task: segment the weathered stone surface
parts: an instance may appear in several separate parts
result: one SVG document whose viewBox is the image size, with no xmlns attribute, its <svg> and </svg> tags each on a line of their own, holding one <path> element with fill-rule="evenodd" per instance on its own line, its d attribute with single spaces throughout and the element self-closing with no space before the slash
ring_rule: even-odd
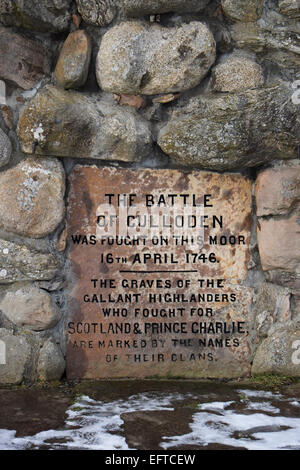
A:
<svg viewBox="0 0 300 470">
<path fill-rule="evenodd" d="M 26 368 L 31 360 L 31 347 L 24 336 L 15 336 L 11 331 L 1 328 L 0 329 L 0 341 L 4 342 L 6 353 L 6 364 L 0 364 L 0 384 L 10 384 L 15 385 L 20 384 L 23 380 L 26 372 Z"/>
<path fill-rule="evenodd" d="M 86 81 L 88 74 L 92 48 L 91 39 L 85 31 L 81 30 L 78 30 L 69 34 L 61 50 L 55 70 L 56 77 L 60 85 L 66 89 L 73 88 L 77 88 L 83 85 Z"/>
<path fill-rule="evenodd" d="M 284 86 L 270 88 L 249 90 L 236 94 L 224 94 L 217 96 L 213 94 L 191 99 L 188 105 L 175 109 L 169 121 L 161 130 L 158 137 L 158 143 L 164 152 L 177 161 L 187 165 L 197 165 L 202 168 L 224 170 L 253 166 L 277 159 L 291 159 L 295 158 L 300 125 L 297 117 L 298 113 L 297 106 L 290 101 L 290 90 Z"/>
<path fill-rule="evenodd" d="M 115 16 L 117 12 L 117 8 L 118 2 L 114 0 L 76 0 L 78 10 L 81 15 L 83 19 L 86 23 L 101 26 L 109 25 Z"/>
<path fill-rule="evenodd" d="M 264 82 L 263 72 L 261 66 L 255 62 L 244 57 L 242 57 L 232 54 L 226 58 L 226 60 L 215 67 L 212 72 L 213 82 L 213 88 L 215 91 L 228 92 L 238 92 L 250 89 L 261 87 Z"/>
<path fill-rule="evenodd" d="M 11 155 L 12 149 L 11 143 L 9 137 L 3 132 L 1 128 L 0 129 L 0 167 L 1 167 L 7 164 L 10 159 Z"/>
<path fill-rule="evenodd" d="M 50 71 L 49 61 L 49 57 L 42 43 L 22 36 L 20 34 L 14 33 L 0 26 L 0 78 L 7 80 L 24 89 L 30 89 Z"/>
<path fill-rule="evenodd" d="M 253 320 L 251 311 L 252 289 L 242 285 L 247 271 L 251 225 L 251 185 L 249 179 L 237 174 L 221 174 L 205 172 L 192 172 L 186 173 L 174 170 L 133 170 L 76 166 L 70 177 L 68 227 L 71 270 L 67 325 L 67 374 L 69 378 L 82 377 L 88 378 L 103 377 L 147 377 L 152 376 L 179 377 L 236 377 L 250 374 L 250 336 L 248 328 Z M 168 243 L 163 245 L 152 243 L 154 232 L 136 227 L 125 231 L 131 243 L 109 244 L 101 241 L 101 234 L 97 229 L 97 217 L 108 210 L 107 193 L 116 195 L 133 194 L 136 206 L 129 209 L 131 215 L 141 214 L 149 216 L 152 208 L 145 206 L 146 195 L 153 195 L 155 207 L 167 214 L 169 208 L 173 222 L 175 218 L 168 194 L 189 194 L 190 201 L 186 202 L 185 209 L 189 211 L 193 193 L 199 205 L 203 199 L 203 194 L 211 194 L 210 207 L 204 208 L 208 227 L 203 231 L 204 247 L 187 245 L 174 242 L 175 227 L 168 229 L 160 225 L 160 231 L 155 230 L 155 234 L 167 237 Z M 240 321 L 244 323 L 244 333 L 229 332 L 207 333 L 192 330 L 200 321 L 207 326 L 222 322 Z M 244 237 L 244 243 L 233 245 L 214 244 L 208 236 L 232 235 Z M 192 261 L 185 256 L 192 252 L 208 255 L 214 251 L 217 261 Z M 96 235 L 97 244 L 73 243 L 71 236 L 80 235 L 88 237 Z M 199 278 L 214 280 L 223 278 L 224 286 L 199 286 Z M 191 308 L 210 307 L 214 310 L 213 316 L 197 315 Z M 227 347 L 213 347 L 208 341 L 227 337 L 229 341 Z M 202 234 L 198 220 L 196 227 L 184 232 L 185 238 Z M 212 214 L 225 218 L 223 228 L 211 225 Z M 194 298 L 198 293 L 212 295 L 211 302 Z M 114 214 L 121 220 L 122 202 L 119 209 L 113 201 Z M 178 195 L 176 215 L 182 214 L 183 204 Z M 132 239 L 144 236 L 146 243 L 132 244 Z M 191 339 L 189 346 L 172 342 L 187 338 Z M 164 196 L 168 202 L 156 206 L 159 196 Z M 154 261 L 154 255 L 163 254 L 166 258 Z M 118 230 L 110 239 L 123 238 Z M 116 308 L 116 315 L 109 314 L 105 309 Z M 175 232 L 180 241 L 183 232 L 181 228 Z M 186 286 L 179 288 L 182 280 L 189 282 Z M 179 326 L 186 329 L 186 333 L 176 330 Z M 117 346 L 116 340 L 122 341 L 123 348 Z M 86 295 L 91 300 L 95 296 L 100 302 L 87 300 Z M 234 338 L 239 341 L 238 347 L 233 345 Z M 96 279 L 98 283 L 94 286 L 90 279 Z M 170 330 L 159 332 L 167 325 Z M 100 279 L 107 284 L 100 287 Z M 198 345 L 201 338 L 206 344 Z M 111 279 L 115 287 L 108 286 Z M 236 296 L 234 301 L 230 301 L 231 295 Z M 158 296 L 151 300 L 149 294 Z M 117 359 L 109 361 L 116 353 Z M 125 309 L 121 315 L 118 309 Z M 156 348 L 153 342 L 158 341 Z M 116 262 L 117 257 L 122 261 Z"/>
<path fill-rule="evenodd" d="M 47 340 L 40 352 L 37 369 L 39 380 L 44 381 L 49 381 L 60 380 L 65 370 L 65 361 L 59 345 L 55 344 L 50 340 Z"/>
<path fill-rule="evenodd" d="M 290 269 L 284 269 L 277 269 L 266 271 L 264 272 L 266 280 L 269 282 L 283 286 L 289 288 L 295 297 L 300 294 L 299 272 L 294 271 Z"/>
<path fill-rule="evenodd" d="M 266 337 L 272 325 L 277 322 L 285 323 L 291 320 L 291 294 L 289 289 L 266 282 L 260 287 L 254 307 L 255 317 L 255 329 L 260 337 Z"/>
<path fill-rule="evenodd" d="M 28 248 L 27 246 L 4 240 L 0 240 L 0 284 L 5 284 L 18 281 L 41 280 L 51 280 L 61 267 L 58 259 L 50 253 L 36 249 Z"/>
<path fill-rule="evenodd" d="M 17 286 L 7 291 L 0 303 L 0 308 L 7 318 L 13 323 L 19 327 L 35 331 L 43 331 L 52 328 L 57 324 L 61 317 L 61 314 L 56 306 L 53 302 L 51 296 L 46 291 L 30 285 L 26 285 L 24 286 Z"/>
<path fill-rule="evenodd" d="M 299 27 L 296 20 L 290 19 L 278 14 L 275 18 L 272 14 L 272 10 L 268 10 L 262 21 L 247 23 L 239 22 L 233 24 L 230 31 L 232 40 L 234 46 L 240 49 L 244 49 L 256 52 L 282 67 L 300 67 L 300 62 L 299 31 Z"/>
<path fill-rule="evenodd" d="M 263 271 L 275 271 L 275 278 L 271 277 L 274 282 L 293 288 L 300 289 L 300 251 L 299 247 L 300 227 L 300 221 L 299 214 L 295 213 L 287 218 L 272 218 L 268 220 L 260 220 L 258 226 L 257 232 L 260 257 Z M 281 275 L 276 275 L 276 273 Z"/>
<path fill-rule="evenodd" d="M 281 12 L 282 13 L 287 16 L 293 18 L 300 18 L 300 1 L 298 0 L 279 0 L 278 5 Z"/>
<path fill-rule="evenodd" d="M 12 129 L 13 127 L 13 112 L 11 107 L 6 105 L 2 105 L 0 108 L 3 119 L 5 124 L 8 129 Z M 5 90 L 6 89 L 2 90 L 2 94 L 5 95 Z M 1 91 L 1 84 L 0 86 L 0 93 Z"/>
<path fill-rule="evenodd" d="M 124 22 L 108 31 L 102 38 L 97 59 L 96 72 L 98 83 L 103 90 L 120 94 L 144 94 L 148 95 L 180 91 L 189 89 L 199 84 L 214 62 L 216 48 L 214 38 L 206 25 L 199 22 L 193 22 L 177 27 L 167 28 L 157 24 L 151 25 L 137 21 Z"/>
<path fill-rule="evenodd" d="M 43 158 L 38 160 L 33 158 L 29 158 L 21 162 L 15 167 L 4 172 L 0 173 L 0 226 L 9 232 L 28 237 L 41 238 L 54 231 L 63 218 L 65 208 L 64 203 L 65 181 L 64 171 L 62 165 L 58 160 Z"/>
<path fill-rule="evenodd" d="M 264 340 L 256 352 L 253 363 L 252 374 L 277 374 L 286 376 L 299 377 L 300 373 L 299 347 L 300 341 L 300 326 L 299 323 L 292 328 L 286 329 L 280 329 Z"/>
<path fill-rule="evenodd" d="M 51 86 L 47 86 L 35 96 L 25 109 L 19 121 L 18 132 L 23 151 L 27 153 L 34 153 L 40 155 L 50 155 L 75 158 L 92 158 L 110 160 L 137 161 L 150 152 L 151 134 L 150 125 L 133 110 L 119 106 L 94 97 L 89 97 L 73 91 L 65 91 Z"/>
<path fill-rule="evenodd" d="M 68 28 L 71 20 L 71 14 L 69 9 L 71 0 L 32 0 L 28 1 L 20 0 L 0 0 L 0 22 L 5 25 L 10 26 L 14 26 L 26 28 L 44 32 L 62 32 Z"/>
<path fill-rule="evenodd" d="M 255 188 L 255 192 L 257 211 L 257 216 L 280 215 L 285 214 L 300 203 L 300 165 L 283 168 L 269 169 L 260 172 L 257 178 Z"/>
<path fill-rule="evenodd" d="M 177 12 L 181 13 L 186 12 L 198 12 L 204 9 L 209 2 L 209 0 L 76 0 L 78 10 L 83 19 L 86 23 L 101 26 L 109 25 L 116 16 L 118 12 L 121 12 L 124 17 L 140 17 L 146 15 L 173 12 Z"/>
<path fill-rule="evenodd" d="M 222 8 L 226 16 L 233 20 L 245 22 L 250 22 L 254 21 L 259 18 L 262 14 L 265 0 L 222 0 L 221 2 Z"/>
<path fill-rule="evenodd" d="M 210 0 L 121 0 L 121 1 L 125 15 L 135 17 L 141 16 L 149 14 L 155 14 L 171 12 L 197 12 L 203 10 L 206 6 Z"/>
</svg>

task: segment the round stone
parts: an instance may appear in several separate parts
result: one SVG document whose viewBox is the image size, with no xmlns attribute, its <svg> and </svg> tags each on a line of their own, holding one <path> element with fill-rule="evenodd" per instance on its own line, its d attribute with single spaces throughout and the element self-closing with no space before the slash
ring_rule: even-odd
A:
<svg viewBox="0 0 300 470">
<path fill-rule="evenodd" d="M 65 183 L 65 179 L 63 167 L 58 160 L 43 158 L 39 159 L 30 158 L 21 162 L 15 167 L 0 174 L 0 226 L 7 231 L 28 237 L 39 238 L 43 237 L 54 231 L 63 218 L 65 209 L 64 201 Z"/>
<path fill-rule="evenodd" d="M 32 349 L 29 343 L 25 337 L 14 335 L 12 331 L 0 327 L 0 346 L 1 350 L 0 375 L 0 384 L 18 385 L 26 378 L 28 367 L 30 370 L 30 365 L 32 353 Z"/>
<path fill-rule="evenodd" d="M 92 47 L 90 38 L 86 32 L 82 30 L 77 30 L 76 32 L 70 33 L 65 42 L 60 53 L 58 61 L 55 70 L 55 74 L 58 81 L 61 86 L 66 89 L 77 88 L 85 84 L 88 74 Z"/>
<path fill-rule="evenodd" d="M 139 21 L 124 22 L 110 29 L 102 38 L 96 64 L 96 73 L 99 86 L 105 91 L 120 94 L 144 94 L 149 95 L 182 91 L 192 88 L 199 84 L 215 61 L 216 51 L 216 45 L 212 34 L 206 25 L 200 22 L 193 22 L 177 27 L 168 28 L 154 23 L 151 27 L 147 24 Z"/>
<path fill-rule="evenodd" d="M 36 331 L 43 331 L 52 328 L 57 324 L 61 317 L 61 314 L 56 306 L 53 302 L 49 293 L 31 285 L 14 288 L 7 292 L 0 304 L 0 308 L 6 317 L 13 323 L 19 327 Z"/>
<path fill-rule="evenodd" d="M 117 11 L 116 4 L 115 0 L 76 0 L 78 10 L 83 19 L 86 23 L 95 25 L 100 26 L 104 26 L 109 24 L 113 19 Z"/>
<path fill-rule="evenodd" d="M 1 128 L 0 129 L 0 167 L 1 167 L 7 164 L 10 159 L 12 151 L 12 148 L 10 140 L 7 135 L 3 132 Z"/>
<path fill-rule="evenodd" d="M 262 69 L 260 65 L 253 61 L 244 57 L 241 57 L 232 55 L 226 59 L 223 63 L 218 64 L 214 69 L 212 73 L 213 81 L 213 88 L 215 91 L 228 92 L 237 92 L 249 89 L 257 88 L 262 86 L 264 82 L 264 78 Z"/>
<path fill-rule="evenodd" d="M 39 357 L 37 370 L 39 379 L 42 381 L 49 381 L 60 380 L 65 370 L 65 361 L 59 345 L 55 344 L 51 340 L 47 340 L 41 350 Z"/>
<path fill-rule="evenodd" d="M 226 16 L 233 20 L 245 22 L 251 22 L 257 20 L 262 14 L 265 0 L 222 0 L 221 5 L 222 3 L 222 8 Z"/>
<path fill-rule="evenodd" d="M 51 32 L 55 33 L 64 31 L 68 28 L 71 21 L 71 10 L 70 8 L 71 0 L 32 0 L 28 1 L 20 0 L 0 0 L 0 19 L 1 23 L 7 26 L 21 27 L 43 32 Z"/>
</svg>

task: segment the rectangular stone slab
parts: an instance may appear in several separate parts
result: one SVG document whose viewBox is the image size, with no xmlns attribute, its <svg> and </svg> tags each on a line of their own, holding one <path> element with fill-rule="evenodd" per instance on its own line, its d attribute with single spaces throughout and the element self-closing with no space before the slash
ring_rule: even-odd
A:
<svg viewBox="0 0 300 470">
<path fill-rule="evenodd" d="M 244 285 L 249 259 L 249 247 L 252 222 L 251 213 L 251 183 L 246 177 L 236 174 L 221 174 L 200 171 L 186 172 L 175 170 L 133 170 L 84 166 L 76 166 L 71 174 L 68 204 L 68 239 L 70 272 L 69 283 L 68 316 L 66 325 L 67 345 L 67 375 L 69 379 L 79 378 L 156 377 L 218 378 L 248 376 L 250 369 L 250 354 L 252 289 Z M 110 238 L 114 245 L 108 245 L 101 228 L 106 220 L 111 220 L 112 228 L 116 228 L 116 234 Z M 126 239 L 131 243 L 116 245 L 116 237 L 124 228 L 132 231 Z M 133 228 L 126 225 L 146 221 L 146 227 Z M 186 245 L 186 237 L 194 237 L 194 245 Z M 159 225 L 158 232 L 150 232 L 149 225 Z M 179 225 L 189 221 L 189 231 Z M 129 206 L 129 202 L 139 206 L 140 213 L 135 206 Z M 125 193 L 127 207 L 123 206 Z M 139 244 L 133 242 L 139 236 Z"/>
</svg>

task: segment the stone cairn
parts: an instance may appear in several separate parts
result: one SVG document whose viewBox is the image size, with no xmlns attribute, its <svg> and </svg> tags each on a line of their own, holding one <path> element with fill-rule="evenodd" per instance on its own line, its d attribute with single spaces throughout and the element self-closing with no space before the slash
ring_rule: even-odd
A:
<svg viewBox="0 0 300 470">
<path fill-rule="evenodd" d="M 255 223 L 252 232 L 251 259 L 248 264 L 247 282 L 255 289 L 252 374 L 279 373 L 300 376 L 300 370 L 286 353 L 288 344 L 300 333 L 300 167 L 299 163 L 300 109 L 300 0 L 126 0 L 0 0 L 0 324 L 0 342 L 6 343 L 7 364 L 0 367 L 0 384 L 17 384 L 61 379 L 65 371 L 64 317 L 66 313 L 66 274 L 68 267 L 66 256 L 65 195 L 71 168 L 77 163 L 134 167 L 202 169 L 218 172 L 241 172 L 249 176 L 253 184 L 253 216 Z"/>
</svg>

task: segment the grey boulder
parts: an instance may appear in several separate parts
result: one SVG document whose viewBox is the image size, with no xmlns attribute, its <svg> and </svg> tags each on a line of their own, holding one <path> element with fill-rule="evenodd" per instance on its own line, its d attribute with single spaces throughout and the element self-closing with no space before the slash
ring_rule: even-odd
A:
<svg viewBox="0 0 300 470">
<path fill-rule="evenodd" d="M 61 32 L 66 30 L 69 26 L 71 19 L 71 13 L 70 8 L 71 0 L 24 0 L 0 0 L 0 20 L 3 25 L 10 26 L 23 27 L 28 29 L 32 29 L 36 31 L 47 32 Z"/>
<path fill-rule="evenodd" d="M 31 360 L 32 350 L 30 345 L 24 336 L 16 336 L 9 330 L 0 327 L 0 384 L 19 385 L 26 377 L 26 368 L 28 367 Z"/>
<path fill-rule="evenodd" d="M 8 290 L 4 296 L 0 303 L 0 308 L 6 317 L 15 325 L 19 327 L 35 331 L 43 331 L 52 328 L 57 324 L 61 317 L 61 314 L 52 299 L 49 293 L 37 287 L 29 285 L 17 286 Z"/>
<path fill-rule="evenodd" d="M 65 361 L 59 345 L 55 344 L 51 340 L 47 340 L 40 351 L 37 369 L 38 376 L 39 380 L 44 381 L 49 381 L 60 380 L 65 370 Z"/>
<path fill-rule="evenodd" d="M 5 166 L 8 162 L 10 159 L 12 151 L 12 146 L 9 137 L 3 132 L 1 128 L 0 129 L 0 167 Z"/>
<path fill-rule="evenodd" d="M 209 2 L 209 0 L 121 0 L 123 11 L 125 15 L 135 17 L 141 16 L 149 14 L 155 14 L 171 12 L 177 12 L 181 13 L 186 12 L 198 12 L 204 9 Z"/>
<path fill-rule="evenodd" d="M 298 322 L 288 328 L 284 327 L 274 331 L 271 335 L 262 342 L 258 348 L 255 355 L 252 368 L 252 374 L 274 374 L 295 377 L 300 377 L 300 324 Z"/>
<path fill-rule="evenodd" d="M 126 107 L 121 107 L 96 96 L 87 96 L 74 91 L 67 91 L 51 86 L 47 86 L 27 105 L 19 121 L 18 133 L 22 148 L 25 153 L 40 155 L 46 155 L 75 158 L 92 158 L 104 160 L 138 161 L 151 150 L 151 133 L 149 123 L 134 110 Z"/>
<path fill-rule="evenodd" d="M 181 107 L 175 107 L 174 111 L 166 125 L 161 129 L 158 138 L 158 144 L 165 153 L 178 162 L 185 165 L 196 165 L 202 168 L 222 171 L 255 166 L 278 159 L 292 159 L 296 156 L 300 126 L 297 106 L 290 101 L 290 89 L 283 85 L 275 87 L 249 90 L 238 93 L 207 94 L 191 100 L 188 104 Z"/>
<path fill-rule="evenodd" d="M 38 247 L 33 248 L 20 243 L 0 239 L 0 284 L 9 284 L 13 282 L 39 280 L 44 281 L 53 279 L 57 272 L 62 268 L 59 259 L 47 249 Z"/>
<path fill-rule="evenodd" d="M 131 21 L 122 23 L 112 28 L 103 36 L 98 53 L 96 65 L 96 74 L 99 85 L 104 91 L 120 94 L 143 94 L 150 95 L 188 90 L 198 85 L 207 73 L 215 60 L 216 54 L 216 45 L 212 34 L 204 23 L 194 21 L 188 24 L 169 28 L 157 24 L 151 25 L 138 21 Z"/>
</svg>

